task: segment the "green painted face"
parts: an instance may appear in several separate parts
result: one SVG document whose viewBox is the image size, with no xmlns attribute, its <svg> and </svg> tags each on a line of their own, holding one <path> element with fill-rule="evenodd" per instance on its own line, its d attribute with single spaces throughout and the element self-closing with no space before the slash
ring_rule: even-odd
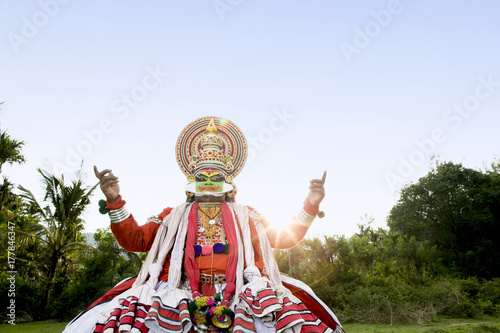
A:
<svg viewBox="0 0 500 333">
<path fill-rule="evenodd" d="M 196 191 L 199 193 L 208 193 L 212 192 L 215 193 L 223 191 L 223 186 L 225 178 L 223 175 L 218 172 L 206 171 L 202 172 L 195 176 Z"/>
</svg>

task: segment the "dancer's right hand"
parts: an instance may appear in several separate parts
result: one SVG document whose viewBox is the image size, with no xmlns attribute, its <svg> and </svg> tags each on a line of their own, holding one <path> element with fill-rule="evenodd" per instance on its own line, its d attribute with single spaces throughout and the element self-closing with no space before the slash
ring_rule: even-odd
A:
<svg viewBox="0 0 500 333">
<path fill-rule="evenodd" d="M 100 182 L 100 187 L 103 193 L 106 197 L 106 200 L 111 203 L 115 201 L 119 198 L 120 194 L 120 188 L 118 184 L 118 177 L 114 176 L 111 169 L 105 169 L 99 172 L 96 166 L 94 164 L 94 172 L 96 176 Z"/>
</svg>

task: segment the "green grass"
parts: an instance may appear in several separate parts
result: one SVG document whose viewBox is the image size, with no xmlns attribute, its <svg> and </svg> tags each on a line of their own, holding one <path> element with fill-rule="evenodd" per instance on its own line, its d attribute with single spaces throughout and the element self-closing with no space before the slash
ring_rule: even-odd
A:
<svg viewBox="0 0 500 333">
<path fill-rule="evenodd" d="M 58 323 L 47 321 L 37 321 L 39 322 L 19 323 L 15 325 L 8 324 L 4 324 L 0 325 L 0 332 L 5 333 L 59 333 L 63 331 L 68 322 L 64 322 Z"/>
<path fill-rule="evenodd" d="M 347 324 L 343 326 L 347 333 L 432 333 L 500 333 L 500 318 L 494 318 L 485 320 L 473 319 L 440 319 L 439 321 L 425 325 L 420 325 L 398 324 L 393 325 L 373 324 Z M 38 322 L 22 323 L 14 325 L 4 324 L 0 325 L 0 332 L 5 333 L 59 333 L 63 331 L 67 322 L 58 323 L 43 321 Z"/>
<path fill-rule="evenodd" d="M 500 333 L 500 318 L 494 318 L 492 319 L 483 320 L 475 319 L 441 319 L 438 321 L 424 325 L 398 324 L 393 325 L 373 324 L 347 324 L 343 326 L 347 333 L 410 333 L 408 332 L 422 333 Z"/>
</svg>

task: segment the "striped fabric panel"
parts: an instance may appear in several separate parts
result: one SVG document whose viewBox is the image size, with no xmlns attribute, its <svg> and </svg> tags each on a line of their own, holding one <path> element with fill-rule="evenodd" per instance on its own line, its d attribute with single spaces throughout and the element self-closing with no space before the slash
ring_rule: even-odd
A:
<svg viewBox="0 0 500 333">
<path fill-rule="evenodd" d="M 164 305 L 159 298 L 153 297 L 153 303 L 149 312 L 147 315 L 146 320 L 150 328 L 154 328 L 163 332 L 185 332 L 191 325 L 191 321 L 187 301 L 183 299 L 179 304 L 179 308 L 177 309 Z"/>
<path fill-rule="evenodd" d="M 315 333 L 320 332 L 329 333 L 333 333 L 334 331 L 323 323 L 321 320 L 317 319 L 314 321 L 307 321 L 303 324 L 302 328 L 301 333 Z"/>
<path fill-rule="evenodd" d="M 246 313 L 243 309 L 236 309 L 235 312 L 233 328 L 233 333 L 256 333 L 255 325 L 251 316 L 247 314 Z"/>
<path fill-rule="evenodd" d="M 116 308 L 110 315 L 105 323 L 96 323 L 93 333 L 114 332 L 115 328 L 117 329 L 119 324 L 118 321 L 119 316 L 121 312 L 120 308 Z"/>
<path fill-rule="evenodd" d="M 124 300 L 111 314 L 108 318 L 105 323 L 97 323 L 94 329 L 93 333 L 115 333 L 122 331 L 136 333 L 148 333 L 148 328 L 144 325 L 144 320 L 150 307 L 146 305 L 139 303 L 137 297 L 133 297 L 129 300 Z"/>
<path fill-rule="evenodd" d="M 303 302 L 307 309 L 313 313 L 316 316 L 326 325 L 336 332 L 336 328 L 339 327 L 338 320 L 335 315 L 314 293 L 306 284 L 303 288 L 299 285 L 304 283 L 297 280 L 282 276 L 284 286 L 291 291 L 294 296 L 300 299 L 301 302 Z M 340 327 L 340 330 L 337 332 L 342 332 Z M 304 287 L 309 288 L 304 290 Z M 293 284 L 298 283 L 300 284 Z"/>
<path fill-rule="evenodd" d="M 131 332 L 144 333 L 148 332 L 148 328 L 145 326 L 144 321 L 150 307 L 139 303 L 138 302 L 137 297 L 130 302 L 129 308 L 122 312 L 120 319 L 119 332 Z"/>
<path fill-rule="evenodd" d="M 188 306 L 188 302 L 184 300 L 179 305 L 180 319 L 181 323 L 184 323 L 184 327 L 185 326 L 187 322 L 191 322 L 191 320 Z"/>
<path fill-rule="evenodd" d="M 240 293 L 239 297 L 242 301 L 246 303 L 253 312 L 256 317 L 260 317 L 281 309 L 281 305 L 274 292 L 268 283 L 267 288 L 260 290 L 254 298 L 249 287 L 244 291 Z"/>
<path fill-rule="evenodd" d="M 295 304 L 286 296 L 284 299 L 283 309 L 278 314 L 276 331 L 279 333 L 298 325 L 301 325 L 301 333 L 316 333 L 321 332 L 328 333 L 332 333 L 334 332 L 312 313 L 310 312 L 302 302 Z"/>
</svg>

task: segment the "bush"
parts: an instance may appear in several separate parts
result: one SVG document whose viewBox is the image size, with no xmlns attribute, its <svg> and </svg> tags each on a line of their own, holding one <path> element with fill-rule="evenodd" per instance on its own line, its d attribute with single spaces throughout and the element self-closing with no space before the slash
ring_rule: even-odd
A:
<svg viewBox="0 0 500 333">
<path fill-rule="evenodd" d="M 500 279 L 494 279 L 490 281 L 482 281 L 482 282 L 475 278 L 464 279 L 450 280 L 453 285 L 454 292 L 456 295 L 456 301 L 451 303 L 444 307 L 441 313 L 444 314 L 456 317 L 472 318 L 484 316 L 484 315 L 493 316 L 500 314 Z"/>
<path fill-rule="evenodd" d="M 415 288 L 409 285 L 401 285 L 389 287 L 360 287 L 352 293 L 347 295 L 346 304 L 340 315 L 344 322 L 392 324 L 395 323 L 414 323 L 423 324 L 434 319 L 437 313 L 436 301 L 432 300 L 433 293 L 429 293 L 428 288 Z"/>
<path fill-rule="evenodd" d="M 498 278 L 488 281 L 484 281 L 479 292 L 478 291 L 477 298 L 481 304 L 485 304 L 485 308 L 489 310 L 492 307 L 493 311 L 490 315 L 500 315 L 500 278 Z"/>
<path fill-rule="evenodd" d="M 0 294 L 4 296 L 0 298 L 0 305 L 2 309 L 6 309 L 9 306 L 11 298 L 15 300 L 16 322 L 31 321 L 39 318 L 43 315 L 40 311 L 39 304 L 42 289 L 40 285 L 34 283 L 19 276 L 15 276 L 15 297 L 8 297 L 10 286 L 10 281 L 6 279 L 9 278 L 11 274 L 4 273 L 0 273 Z M 7 315 L 7 311 L 2 311 L 0 314 L 0 318 L 3 322 L 10 319 Z"/>
<path fill-rule="evenodd" d="M 482 282 L 475 279 L 458 280 L 454 279 L 437 279 L 426 285 L 398 284 L 391 286 L 373 286 L 359 285 L 353 289 L 351 284 L 348 289 L 343 283 L 320 287 L 315 290 L 318 296 L 322 298 L 333 310 L 344 323 L 377 323 L 384 324 L 401 323 L 424 324 L 433 320 L 439 315 L 447 315 L 455 317 L 469 318 L 480 317 L 486 315 L 494 316 L 500 313 L 500 305 L 498 301 L 500 294 L 496 291 L 500 286 L 500 279 Z"/>
</svg>

